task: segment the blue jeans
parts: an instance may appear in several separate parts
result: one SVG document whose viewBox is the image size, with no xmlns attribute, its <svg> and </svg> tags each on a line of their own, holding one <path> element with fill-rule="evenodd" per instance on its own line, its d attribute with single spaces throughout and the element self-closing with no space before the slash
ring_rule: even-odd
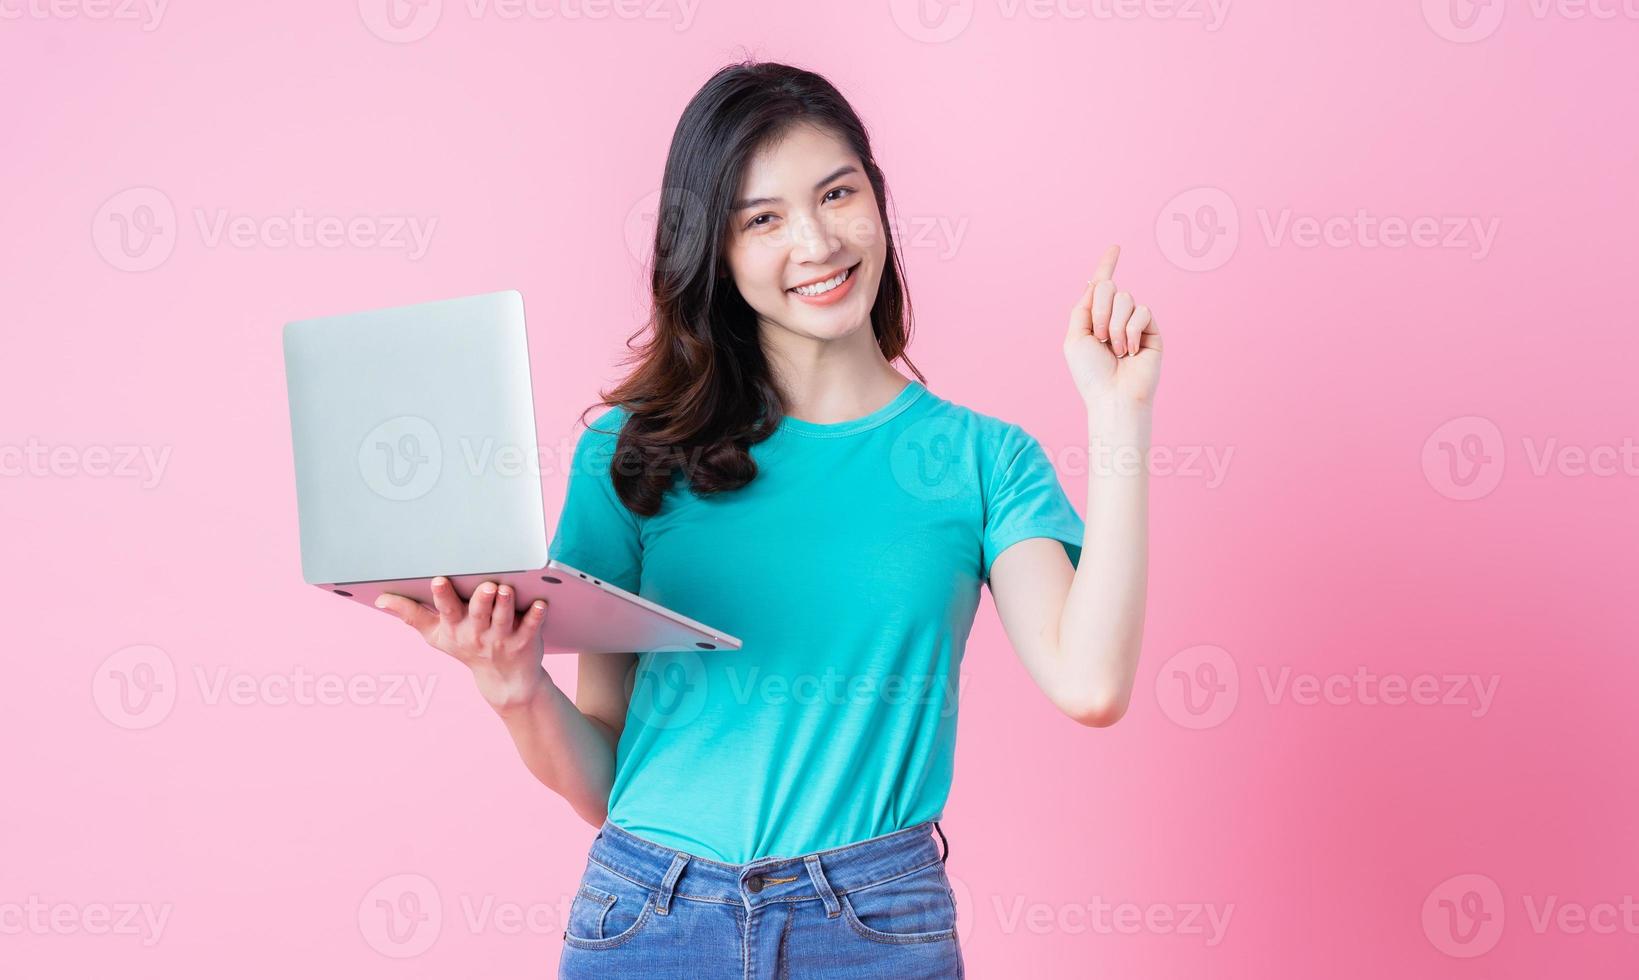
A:
<svg viewBox="0 0 1639 980">
<path fill-rule="evenodd" d="M 567 918 L 559 980 L 629 978 L 755 980 L 873 978 L 948 980 L 965 976 L 957 938 L 954 895 L 944 871 L 945 854 L 930 835 L 933 821 L 842 847 L 794 857 L 770 857 L 737 866 L 721 863 L 653 843 L 605 821 L 591 846 L 586 868 Z"/>
</svg>

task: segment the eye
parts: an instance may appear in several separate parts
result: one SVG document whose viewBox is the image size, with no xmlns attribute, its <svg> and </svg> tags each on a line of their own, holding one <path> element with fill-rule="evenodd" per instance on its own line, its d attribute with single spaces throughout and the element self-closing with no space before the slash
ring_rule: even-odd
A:
<svg viewBox="0 0 1639 980">
<path fill-rule="evenodd" d="M 857 192 L 852 188 L 847 186 L 839 186 L 833 188 L 826 193 L 822 199 L 822 203 L 840 200 Z M 743 227 L 744 231 L 764 227 L 770 222 L 763 221 L 764 218 L 773 219 L 778 216 L 769 212 L 764 212 L 753 217 Z M 836 197 L 832 195 L 841 195 Z"/>
</svg>

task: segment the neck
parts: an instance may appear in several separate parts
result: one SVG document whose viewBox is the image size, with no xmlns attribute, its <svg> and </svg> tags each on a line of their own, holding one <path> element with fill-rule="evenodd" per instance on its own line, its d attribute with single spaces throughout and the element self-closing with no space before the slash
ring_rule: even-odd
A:
<svg viewBox="0 0 1639 980">
<path fill-rule="evenodd" d="M 825 424 L 861 417 L 887 404 L 903 390 L 908 380 L 891 366 L 882 353 L 868 324 L 834 340 L 817 340 L 776 329 L 763 331 L 763 347 L 776 383 L 786 403 L 786 415 L 806 421 Z"/>
</svg>

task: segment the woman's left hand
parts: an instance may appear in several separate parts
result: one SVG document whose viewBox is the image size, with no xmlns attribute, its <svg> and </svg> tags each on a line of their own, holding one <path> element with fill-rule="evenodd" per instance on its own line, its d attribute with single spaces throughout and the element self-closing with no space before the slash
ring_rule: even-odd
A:
<svg viewBox="0 0 1639 980">
<path fill-rule="evenodd" d="M 1158 384 L 1161 358 L 1161 339 L 1156 320 L 1148 306 L 1136 305 L 1130 293 L 1119 291 L 1112 277 L 1121 250 L 1114 244 L 1105 253 L 1089 286 L 1071 311 L 1064 349 L 1066 360 L 1075 383 L 1090 410 L 1116 403 L 1147 405 L 1152 401 Z"/>
</svg>

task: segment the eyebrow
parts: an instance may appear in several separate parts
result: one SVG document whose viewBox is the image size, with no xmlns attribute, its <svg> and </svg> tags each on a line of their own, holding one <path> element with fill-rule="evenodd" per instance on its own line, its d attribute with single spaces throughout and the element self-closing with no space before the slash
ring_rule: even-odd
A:
<svg viewBox="0 0 1639 980">
<path fill-rule="evenodd" d="M 775 203 L 783 203 L 783 198 L 773 197 L 762 197 L 735 201 L 730 209 L 735 212 L 764 204 Z M 818 191 L 826 185 L 844 175 L 858 172 L 856 167 L 849 164 L 841 167 L 821 180 L 814 186 L 814 190 Z"/>
</svg>

